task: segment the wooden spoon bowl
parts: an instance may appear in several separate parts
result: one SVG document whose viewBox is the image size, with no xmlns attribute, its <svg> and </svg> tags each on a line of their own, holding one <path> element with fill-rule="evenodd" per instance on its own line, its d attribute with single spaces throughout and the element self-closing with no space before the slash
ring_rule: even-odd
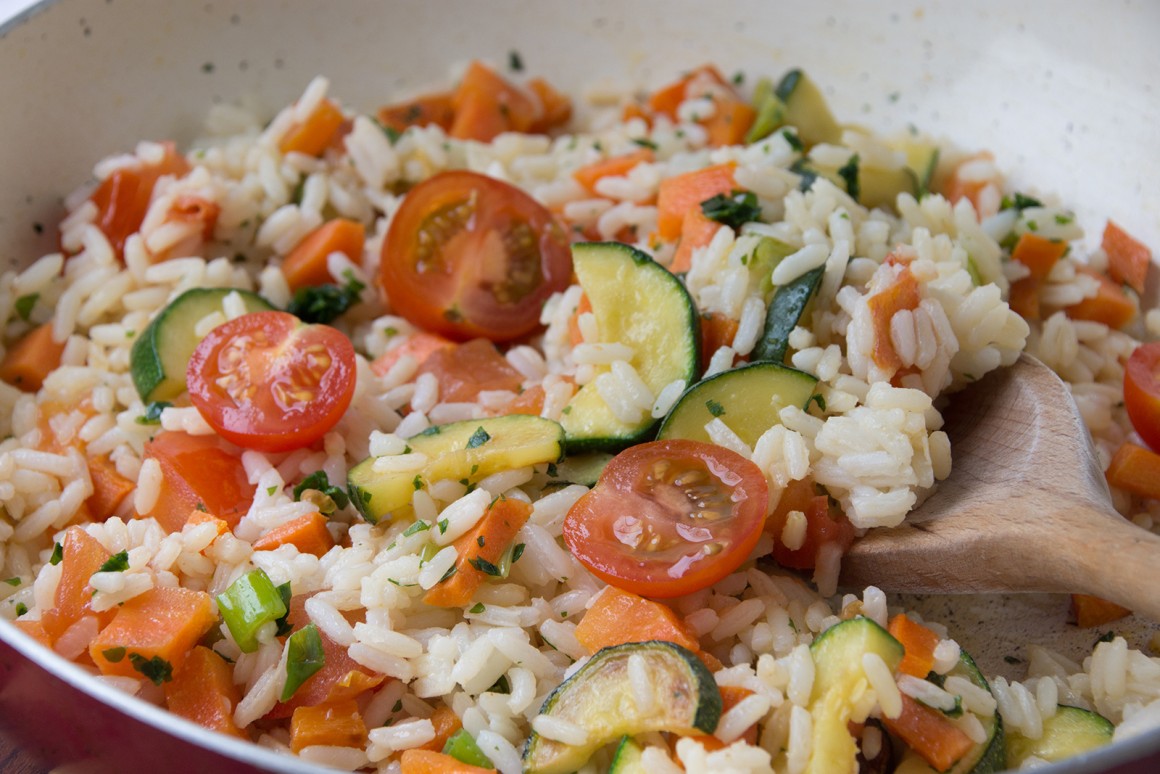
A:
<svg viewBox="0 0 1160 774">
<path fill-rule="evenodd" d="M 1112 509 L 1108 489 L 1087 430 L 1066 385 L 1049 368 L 1025 354 L 1012 367 L 995 371 L 953 397 L 944 415 L 954 457 L 952 473 L 898 528 L 873 530 L 854 544 L 843 561 L 841 583 L 849 587 L 874 585 L 886 591 L 952 594 L 982 592 L 1070 592 L 1097 595 L 1160 622 L 1160 537 L 1131 523 Z"/>
</svg>

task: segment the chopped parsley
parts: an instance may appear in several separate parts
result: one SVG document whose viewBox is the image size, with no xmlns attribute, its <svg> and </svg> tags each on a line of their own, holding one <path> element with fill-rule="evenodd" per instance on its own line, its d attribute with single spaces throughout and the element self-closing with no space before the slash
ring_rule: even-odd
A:
<svg viewBox="0 0 1160 774">
<path fill-rule="evenodd" d="M 658 149 L 657 143 L 647 138 L 632 138 L 632 142 L 637 145 L 654 151 Z"/>
<path fill-rule="evenodd" d="M 307 178 L 305 175 L 301 175 L 291 195 L 291 203 L 295 205 L 301 205 L 303 199 L 305 186 Z"/>
<path fill-rule="evenodd" d="M 479 535 L 476 540 L 478 547 L 485 547 L 486 543 L 486 537 L 483 535 Z"/>
<path fill-rule="evenodd" d="M 709 399 L 705 403 L 707 409 L 713 417 L 722 417 L 726 412 L 723 406 L 715 400 Z"/>
<path fill-rule="evenodd" d="M 1055 222 L 1059 225 L 1066 225 L 1071 223 L 1074 221 L 1074 217 L 1069 214 L 1055 213 L 1054 218 Z"/>
<path fill-rule="evenodd" d="M 339 487 L 331 485 L 325 471 L 318 470 L 308 476 L 293 488 L 293 496 L 295 501 L 300 501 L 303 493 L 309 490 L 318 491 L 331 500 L 337 509 L 345 508 L 349 503 L 349 498 L 347 493 Z"/>
<path fill-rule="evenodd" d="M 444 575 L 440 578 L 439 583 L 441 583 L 451 578 L 457 572 L 458 566 L 453 564 Z"/>
<path fill-rule="evenodd" d="M 860 159 L 858 154 L 854 154 L 850 158 L 847 163 L 838 169 L 837 173 L 845 182 L 847 191 L 854 200 L 858 201 L 860 193 L 859 174 L 859 165 Z"/>
<path fill-rule="evenodd" d="M 479 614 L 485 611 L 485 605 L 481 602 L 476 604 L 467 611 L 470 613 L 475 614 Z"/>
<path fill-rule="evenodd" d="M 267 491 L 268 496 L 273 496 L 278 490 L 278 486 L 274 485 L 267 487 L 266 491 Z"/>
<path fill-rule="evenodd" d="M 28 606 L 22 602 L 15 605 L 15 613 L 17 617 L 22 616 L 28 612 Z"/>
<path fill-rule="evenodd" d="M 290 602 L 292 595 L 290 582 L 288 581 L 275 587 L 287 611 L 286 614 L 275 620 L 276 628 L 276 636 L 283 636 L 290 633 L 294 627 L 289 623 L 289 619 Z"/>
<path fill-rule="evenodd" d="M 287 307 L 287 311 L 307 323 L 315 323 L 328 324 L 345 312 L 359 300 L 361 291 L 367 286 L 355 277 L 349 269 L 343 273 L 346 280 L 345 285 L 326 284 L 298 289 Z"/>
<path fill-rule="evenodd" d="M 449 525 L 449 519 L 443 519 L 438 522 L 438 527 L 441 535 L 445 533 Z"/>
<path fill-rule="evenodd" d="M 473 434 L 472 434 L 467 443 L 467 448 L 470 449 L 478 448 L 491 440 L 491 437 L 481 425 Z"/>
<path fill-rule="evenodd" d="M 729 226 L 734 229 L 738 229 L 742 224 L 758 220 L 762 213 L 755 194 L 751 191 L 735 190 L 728 195 L 718 194 L 702 202 L 701 207 L 702 213 L 709 219 Z"/>
<path fill-rule="evenodd" d="M 412 524 L 402 533 L 404 537 L 408 537 L 423 531 L 429 530 L 430 526 L 428 523 L 422 520 L 418 520 Z"/>
<path fill-rule="evenodd" d="M 325 666 L 325 656 L 321 636 L 316 625 L 311 622 L 290 636 L 287 642 L 286 680 L 280 698 L 284 702 L 289 700 L 303 683 Z"/>
<path fill-rule="evenodd" d="M 546 469 L 547 475 L 553 478 L 558 477 L 558 469 L 555 463 L 548 463 Z"/>
<path fill-rule="evenodd" d="M 143 414 L 134 420 L 139 424 L 146 425 L 159 424 L 161 420 L 161 415 L 165 408 L 171 407 L 173 404 L 167 401 L 152 401 L 146 405 Z"/>
<path fill-rule="evenodd" d="M 128 550 L 123 550 L 113 555 L 98 568 L 97 572 L 123 572 L 129 568 L 128 554 Z"/>
<path fill-rule="evenodd" d="M 416 474 L 412 482 L 413 488 L 416 492 L 422 488 L 423 484 L 421 475 Z"/>
<path fill-rule="evenodd" d="M 519 560 L 523 554 L 526 548 L 526 544 L 522 543 L 519 543 L 514 546 L 512 553 L 511 563 L 513 564 Z"/>
<path fill-rule="evenodd" d="M 1004 661 L 1009 664 L 1014 665 L 1022 663 L 1022 659 L 1012 655 L 1005 655 L 1003 658 Z"/>
<path fill-rule="evenodd" d="M 18 297 L 14 303 L 14 308 L 20 318 L 25 321 L 29 320 L 32 311 L 39 297 L 39 293 L 32 293 Z"/>
<path fill-rule="evenodd" d="M 795 152 L 804 153 L 804 145 L 796 133 L 788 129 L 784 129 L 780 134 Z"/>
<path fill-rule="evenodd" d="M 102 651 L 102 655 L 109 663 L 118 663 L 122 661 L 126 654 L 126 649 L 123 647 L 113 647 Z"/>
<path fill-rule="evenodd" d="M 499 568 L 494 564 L 481 557 L 476 557 L 469 560 L 469 563 L 477 570 L 488 575 L 499 578 L 502 574 Z"/>
<path fill-rule="evenodd" d="M 1116 638 L 1116 634 L 1113 630 L 1109 630 L 1102 635 L 1093 643 L 1093 647 L 1101 643 L 1105 643 L 1112 642 Z"/>
<path fill-rule="evenodd" d="M 789 167 L 791 171 L 801 176 L 798 188 L 803 193 L 808 192 L 812 187 L 818 176 L 817 171 L 808 166 L 802 158 Z"/>
<path fill-rule="evenodd" d="M 513 50 L 509 52 L 509 68 L 515 72 L 522 72 L 524 68 L 522 58 L 518 51 Z"/>
<path fill-rule="evenodd" d="M 5 584 L 15 587 L 21 585 L 22 581 L 21 577 L 13 577 L 3 580 Z"/>
<path fill-rule="evenodd" d="M 136 653 L 131 653 L 128 657 L 134 669 L 155 684 L 159 686 L 172 680 L 172 664 L 159 656 L 148 659 Z"/>
<path fill-rule="evenodd" d="M 1004 196 L 1001 200 L 1000 210 L 1015 209 L 1021 211 L 1028 208 L 1035 207 L 1043 207 L 1042 202 L 1032 197 L 1016 192 L 1012 197 Z"/>
</svg>

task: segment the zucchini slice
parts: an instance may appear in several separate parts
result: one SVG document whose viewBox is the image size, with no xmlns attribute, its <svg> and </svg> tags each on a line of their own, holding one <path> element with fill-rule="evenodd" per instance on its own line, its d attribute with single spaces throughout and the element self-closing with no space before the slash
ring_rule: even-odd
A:
<svg viewBox="0 0 1160 774">
<path fill-rule="evenodd" d="M 556 422 L 533 415 L 509 415 L 433 426 L 407 440 L 412 451 L 426 455 L 427 463 L 419 473 L 380 472 L 374 469 L 375 457 L 369 457 L 351 468 L 348 474 L 348 489 L 353 503 L 368 522 L 375 523 L 392 512 L 409 506 L 414 492 L 432 481 L 450 479 L 471 484 L 499 471 L 543 463 L 553 463 L 561 458 L 563 447 L 563 430 Z"/>
<path fill-rule="evenodd" d="M 779 412 L 788 405 L 805 408 L 816 390 L 817 378 L 804 372 L 773 362 L 756 362 L 716 374 L 693 385 L 683 394 L 663 421 L 658 433 L 660 439 L 681 438 L 708 442 L 710 438 L 704 426 L 714 418 L 719 418 L 752 448 L 760 436 L 771 427 L 780 423 Z"/>
<path fill-rule="evenodd" d="M 1010 732 L 1007 739 L 1006 768 L 1018 769 L 1028 757 L 1033 756 L 1053 763 L 1108 744 L 1112 741 L 1114 725 L 1106 718 L 1095 712 L 1072 706 L 1061 705 L 1054 716 L 1043 719 L 1043 736 L 1037 740 L 1029 739 L 1014 731 Z"/>
<path fill-rule="evenodd" d="M 584 765 L 596 750 L 627 735 L 631 736 L 652 731 L 663 731 L 684 735 L 713 733 L 723 710 L 721 696 L 713 676 L 696 655 L 673 642 L 648 641 L 611 646 L 600 650 L 582 667 L 548 696 L 541 709 L 541 714 L 565 720 L 587 730 L 587 742 L 582 745 L 568 745 L 542 736 L 533 730 L 522 754 L 526 774 L 557 774 L 574 771 Z M 638 707 L 629 675 L 629 659 L 635 655 L 642 657 L 649 673 L 653 699 L 649 707 Z"/>
<path fill-rule="evenodd" d="M 894 211 L 897 195 L 905 192 L 917 197 L 920 190 L 920 185 L 915 173 L 907 166 L 888 168 L 869 166 L 855 162 L 850 166 L 838 167 L 807 162 L 797 164 L 797 171 L 813 184 L 809 176 L 823 176 L 846 192 L 860 204 L 868 208 L 888 208 Z"/>
<path fill-rule="evenodd" d="M 753 351 L 752 357 L 753 361 L 769 361 L 783 364 L 789 347 L 788 338 L 793 329 L 804 316 L 811 301 L 821 284 L 825 267 L 820 266 L 777 288 L 767 308 L 763 332 Z"/>
<path fill-rule="evenodd" d="M 689 383 L 695 379 L 699 365 L 699 322 L 695 306 L 683 284 L 673 275 L 641 251 L 620 243 L 581 243 L 573 246 L 574 270 L 591 303 L 602 341 L 626 344 L 634 353 L 631 364 L 655 396 L 670 382 L 681 379 Z M 606 404 L 594 381 L 583 386 L 564 409 L 561 424 L 564 428 L 568 452 L 603 451 L 615 452 L 643 439 L 658 423 L 647 410 L 635 424 L 621 421 Z"/>
<path fill-rule="evenodd" d="M 595 485 L 601 474 L 614 455 L 604 452 L 595 452 L 587 454 L 571 455 L 562 460 L 549 470 L 549 481 L 553 483 L 578 484 L 591 487 Z"/>
<path fill-rule="evenodd" d="M 632 736 L 624 736 L 613 755 L 611 763 L 608 770 L 608 774 L 647 774 L 642 761 L 643 748 L 633 740 Z"/>
<path fill-rule="evenodd" d="M 1001 716 L 997 713 L 990 718 L 978 717 L 988 735 L 983 742 L 974 746 L 966 755 L 952 766 L 946 774 L 989 774 L 1007 768 L 1009 738 L 1005 736 Z M 966 652 L 961 652 L 959 663 L 948 674 L 967 678 L 976 685 L 990 692 L 989 684 L 973 660 Z M 915 752 L 907 750 L 894 774 L 935 774 L 935 770 Z"/>
<path fill-rule="evenodd" d="M 786 105 L 777 95 L 775 86 L 769 78 L 762 78 L 755 86 L 753 101 L 753 106 L 756 116 L 745 138 L 746 144 L 751 144 L 767 137 L 785 122 Z"/>
<path fill-rule="evenodd" d="M 856 617 L 838 623 L 820 634 L 809 647 L 816 667 L 810 702 L 810 711 L 813 719 L 811 754 L 806 771 L 810 774 L 826 774 L 833 772 L 857 771 L 857 744 L 847 728 L 854 710 L 855 695 L 867 680 L 861 659 L 865 653 L 877 653 L 893 673 L 905 654 L 901 643 L 870 618 Z"/>
<path fill-rule="evenodd" d="M 221 312 L 223 299 L 230 293 L 237 293 L 241 298 L 247 312 L 271 311 L 276 308 L 256 293 L 245 290 L 226 288 L 194 288 L 184 292 L 165 307 L 149 324 L 134 343 L 130 355 L 130 371 L 135 386 L 143 401 L 171 400 L 185 391 L 188 362 L 201 339 L 195 332 L 197 323 L 214 312 Z"/>
<path fill-rule="evenodd" d="M 910 137 L 906 137 L 888 142 L 894 150 L 903 152 L 906 158 L 906 165 L 914 175 L 917 185 L 917 196 L 921 196 L 929 192 L 936 172 L 940 155 L 939 146 L 931 142 L 926 142 Z"/>
<path fill-rule="evenodd" d="M 802 142 L 808 147 L 820 143 L 839 144 L 841 136 L 841 128 L 833 116 L 819 88 L 802 70 L 795 68 L 786 73 L 779 83 L 775 91 L 776 96 L 784 105 L 783 123 L 795 127 Z"/>
</svg>

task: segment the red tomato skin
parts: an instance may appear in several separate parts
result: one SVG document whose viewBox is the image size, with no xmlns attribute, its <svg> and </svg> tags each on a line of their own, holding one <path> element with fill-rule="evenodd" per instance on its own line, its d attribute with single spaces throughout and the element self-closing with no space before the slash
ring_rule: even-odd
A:
<svg viewBox="0 0 1160 774">
<path fill-rule="evenodd" d="M 186 378 L 192 402 L 210 425 L 225 439 L 243 447 L 270 452 L 287 451 L 307 446 L 322 438 L 341 418 L 353 398 L 356 375 L 355 353 L 351 342 L 341 332 L 324 325 L 305 325 L 289 313 L 272 311 L 244 315 L 215 328 L 200 342 L 189 362 Z M 243 362 L 235 391 L 248 391 L 240 398 L 219 382 L 229 377 L 221 369 L 223 351 L 231 347 L 240 347 Z M 314 393 L 304 398 L 294 397 L 295 404 L 287 407 L 274 393 L 275 386 L 285 386 L 288 380 L 291 388 L 300 386 Z M 321 354 L 316 347 L 324 348 L 329 361 L 320 375 L 312 366 L 312 359 Z M 302 385 L 292 377 L 304 375 L 317 383 Z M 246 344 L 257 340 L 256 347 Z"/>
<path fill-rule="evenodd" d="M 417 326 L 458 341 L 483 337 L 499 343 L 519 338 L 537 329 L 542 307 L 552 293 L 566 289 L 572 277 L 570 244 L 566 233 L 547 209 L 517 187 L 479 173 L 457 170 L 437 174 L 410 190 L 398 209 L 383 242 L 379 281 L 394 310 Z M 536 251 L 538 266 L 524 265 L 520 272 L 536 275 L 527 278 L 527 286 L 516 289 L 514 299 L 502 300 L 498 297 L 511 289 L 503 282 L 517 277 L 511 266 L 513 242 L 516 248 Z"/>
<path fill-rule="evenodd" d="M 663 440 L 633 446 L 618 455 L 606 467 L 594 489 L 579 499 L 567 514 L 563 527 L 564 540 L 572 552 L 591 572 L 617 588 L 653 598 L 671 598 L 706 588 L 732 572 L 749 557 L 763 530 L 769 499 L 768 484 L 758 467 L 736 453 L 712 444 L 687 440 Z M 730 513 L 719 520 L 709 520 L 699 524 L 691 519 L 670 519 L 672 498 L 641 481 L 649 466 L 667 462 L 681 470 L 699 470 L 707 473 L 714 489 L 728 500 Z M 666 526 L 686 540 L 652 555 L 642 557 L 614 535 L 618 523 L 629 517 L 639 518 L 663 532 Z M 720 548 L 709 554 L 696 550 L 689 554 L 688 546 L 717 544 Z M 711 536 L 696 531 L 712 527 Z M 693 542 L 686 538 L 694 534 L 703 539 Z"/>
<path fill-rule="evenodd" d="M 1155 451 L 1160 452 L 1160 342 L 1139 345 L 1128 360 L 1125 371 L 1124 386 L 1125 407 L 1134 428 L 1143 440 Z"/>
</svg>

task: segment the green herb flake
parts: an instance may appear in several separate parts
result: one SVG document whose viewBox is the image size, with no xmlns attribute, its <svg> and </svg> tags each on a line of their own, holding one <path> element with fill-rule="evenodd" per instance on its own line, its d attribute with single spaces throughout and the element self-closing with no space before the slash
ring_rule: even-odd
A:
<svg viewBox="0 0 1160 774">
<path fill-rule="evenodd" d="M 21 602 L 16 604 L 14 609 L 16 617 L 20 617 L 24 615 L 29 611 L 27 605 Z"/>
<path fill-rule="evenodd" d="M 1022 663 L 1022 659 L 1015 656 L 1009 655 L 1005 655 L 1003 658 L 1004 661 L 1009 664 L 1014 665 Z"/>
<path fill-rule="evenodd" d="M 1005 196 L 1001 198 L 1000 210 L 1013 209 L 1021 211 L 1028 208 L 1043 206 L 1042 202 L 1032 197 L 1017 192 L 1011 197 Z"/>
<path fill-rule="evenodd" d="M 738 71 L 733 74 L 731 81 L 735 85 L 740 85 L 744 83 L 745 79 L 745 73 L 742 71 Z"/>
<path fill-rule="evenodd" d="M 403 706 L 402 699 L 396 701 L 391 710 L 392 713 L 396 713 L 402 710 Z"/>
<path fill-rule="evenodd" d="M 514 72 L 522 72 L 524 69 L 522 58 L 518 51 L 513 50 L 509 52 L 509 62 L 508 60 L 509 68 Z"/>
<path fill-rule="evenodd" d="M 844 180 L 848 194 L 857 202 L 860 194 L 859 173 L 859 165 L 860 159 L 858 154 L 854 154 L 850 158 L 847 163 L 837 170 L 837 174 Z"/>
<path fill-rule="evenodd" d="M 519 560 L 523 554 L 526 548 L 526 544 L 522 543 L 519 543 L 514 546 L 512 553 L 511 563 L 513 564 Z"/>
<path fill-rule="evenodd" d="M 102 655 L 109 663 L 118 663 L 122 661 L 126 654 L 126 648 L 122 647 L 113 647 L 102 651 Z"/>
<path fill-rule="evenodd" d="M 421 476 L 422 475 L 416 474 L 412 482 L 413 489 L 416 491 L 422 489 L 423 484 Z"/>
<path fill-rule="evenodd" d="M 167 401 L 153 401 L 146 405 L 143 414 L 135 419 L 138 424 L 147 425 L 161 424 L 161 416 L 164 409 L 172 406 L 173 404 Z"/>
<path fill-rule="evenodd" d="M 467 442 L 467 448 L 470 449 L 478 448 L 491 440 L 491 437 L 482 426 L 477 428 Z"/>
<path fill-rule="evenodd" d="M 267 491 L 268 496 L 272 496 L 278 491 L 278 487 L 275 485 L 267 487 L 266 491 Z"/>
<path fill-rule="evenodd" d="M 482 548 L 486 545 L 486 539 L 484 535 L 479 535 L 477 538 L 477 545 Z"/>
<path fill-rule="evenodd" d="M 1025 225 L 1030 232 L 1034 232 L 1038 231 L 1038 223 L 1034 220 L 1027 220 Z"/>
<path fill-rule="evenodd" d="M 1054 217 L 1055 222 L 1060 225 L 1068 225 L 1074 221 L 1074 217 L 1070 215 L 1057 213 Z"/>
<path fill-rule="evenodd" d="M 420 532 L 425 531 L 430 529 L 430 524 L 422 520 L 418 520 L 412 524 L 402 533 L 404 537 L 409 537 Z"/>
<path fill-rule="evenodd" d="M 468 610 L 469 613 L 475 614 L 479 614 L 484 612 L 486 608 L 482 602 L 477 603 Z"/>
<path fill-rule="evenodd" d="M 286 609 L 286 614 L 275 620 L 276 629 L 275 634 L 279 637 L 287 635 L 293 630 L 293 626 L 289 621 L 290 602 L 292 597 L 291 583 L 288 581 L 275 587 Z"/>
<path fill-rule="evenodd" d="M 707 409 L 713 417 L 722 417 L 726 412 L 723 406 L 715 400 L 709 399 L 705 403 Z"/>
<path fill-rule="evenodd" d="M 453 564 L 448 570 L 440 579 L 438 582 L 441 583 L 449 579 L 457 573 L 458 566 Z"/>
<path fill-rule="evenodd" d="M 1116 637 L 1116 632 L 1109 630 L 1103 634 L 1093 643 L 1093 647 L 1101 643 L 1109 643 L 1113 641 Z"/>
<path fill-rule="evenodd" d="M 21 577 L 13 577 L 3 580 L 5 584 L 15 587 L 21 585 L 22 581 Z"/>
<path fill-rule="evenodd" d="M 566 405 L 561 411 L 561 413 L 566 415 L 571 413 L 572 407 L 571 405 Z"/>
<path fill-rule="evenodd" d="M 305 478 L 293 488 L 293 496 L 295 501 L 300 501 L 303 493 L 309 490 L 317 491 L 330 498 L 338 509 L 346 508 L 349 503 L 349 494 L 339 487 L 330 484 L 327 474 L 322 470 L 318 470 Z"/>
<path fill-rule="evenodd" d="M 304 322 L 309 323 L 327 324 L 333 321 L 359 301 L 361 292 L 367 287 L 348 270 L 343 274 L 347 281 L 344 285 L 328 284 L 299 288 L 295 293 L 286 310 Z"/>
<path fill-rule="evenodd" d="M 128 657 L 134 670 L 140 673 L 156 685 L 161 685 L 172 680 L 172 664 L 159 656 L 148 659 L 136 653 L 131 653 Z"/>
<path fill-rule="evenodd" d="M 449 525 L 449 519 L 443 519 L 438 522 L 438 527 L 441 535 L 445 533 Z"/>
<path fill-rule="evenodd" d="M 29 321 L 31 313 L 39 297 L 39 293 L 32 293 L 18 297 L 14 303 L 14 308 L 20 318 L 25 321 Z"/>
<path fill-rule="evenodd" d="M 548 463 L 546 470 L 548 476 L 552 478 L 558 477 L 558 469 L 555 463 Z"/>
<path fill-rule="evenodd" d="M 290 700 L 301 685 L 325 666 L 325 656 L 321 636 L 316 625 L 311 623 L 291 635 L 287 641 L 286 680 L 280 698 L 284 702 Z"/>
<path fill-rule="evenodd" d="M 658 149 L 657 143 L 647 138 L 633 138 L 632 142 L 637 145 L 654 151 Z"/>
<path fill-rule="evenodd" d="M 701 209 L 704 216 L 714 221 L 727 225 L 736 230 L 746 223 L 758 220 L 762 213 L 755 194 L 751 191 L 733 190 L 729 195 L 723 194 L 718 194 L 702 202 Z"/>
<path fill-rule="evenodd" d="M 305 175 L 301 175 L 291 195 L 291 203 L 295 205 L 301 205 L 303 199 L 305 186 L 307 178 Z"/>
<path fill-rule="evenodd" d="M 123 572 L 129 568 L 128 554 L 128 550 L 123 550 L 113 555 L 98 568 L 97 572 Z"/>
<path fill-rule="evenodd" d="M 476 557 L 469 560 L 469 564 L 482 573 L 495 577 L 501 577 L 501 570 L 494 564 L 481 557 Z"/>
<path fill-rule="evenodd" d="M 788 129 L 784 129 L 780 134 L 795 152 L 802 153 L 805 151 L 804 145 L 796 133 Z"/>
<path fill-rule="evenodd" d="M 58 565 L 63 559 L 63 546 L 59 543 L 55 543 L 49 562 L 52 566 Z"/>
</svg>

